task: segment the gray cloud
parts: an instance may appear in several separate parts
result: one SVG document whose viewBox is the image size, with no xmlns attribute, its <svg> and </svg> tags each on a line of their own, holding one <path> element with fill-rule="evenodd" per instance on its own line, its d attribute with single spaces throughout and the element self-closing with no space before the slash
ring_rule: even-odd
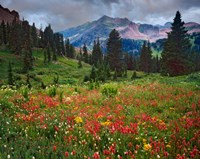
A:
<svg viewBox="0 0 200 159">
<path fill-rule="evenodd" d="M 20 13 L 21 18 L 25 17 L 24 18 L 30 21 L 30 23 L 35 22 L 37 26 L 43 25 L 43 29 L 46 25 L 51 24 L 53 29 L 57 31 L 82 24 L 88 21 L 92 21 L 97 19 L 104 15 L 107 15 L 113 17 L 126 17 L 133 21 L 143 23 L 162 24 L 168 21 L 172 21 L 176 11 L 180 9 L 184 22 L 193 21 L 200 23 L 200 0 L 1 0 L 1 4 L 5 7 L 16 10 Z"/>
</svg>

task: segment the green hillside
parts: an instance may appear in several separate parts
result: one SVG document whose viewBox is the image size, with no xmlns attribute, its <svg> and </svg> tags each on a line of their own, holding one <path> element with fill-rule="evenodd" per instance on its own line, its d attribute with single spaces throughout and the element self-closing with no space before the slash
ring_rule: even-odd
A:
<svg viewBox="0 0 200 159">
<path fill-rule="evenodd" d="M 43 51 L 40 49 L 38 49 L 33 51 L 34 61 L 34 65 L 33 70 L 29 71 L 31 83 L 38 85 L 42 82 L 47 85 L 53 83 L 53 79 L 58 75 L 60 84 L 70 84 L 77 83 L 83 81 L 84 76 L 90 72 L 91 68 L 91 66 L 87 64 L 83 63 L 83 67 L 79 69 L 78 66 L 78 61 L 73 59 L 69 59 L 62 57 L 58 57 L 58 61 L 57 62 L 53 62 L 46 64 L 44 64 L 43 59 Z M 6 50 L 1 50 L 0 53 L 0 85 L 5 84 L 7 81 L 7 73 L 9 60 L 12 64 L 13 71 L 15 83 L 18 85 L 22 84 L 26 82 L 26 74 L 22 74 L 22 67 L 23 63 L 22 58 L 11 53 L 10 51 Z"/>
</svg>

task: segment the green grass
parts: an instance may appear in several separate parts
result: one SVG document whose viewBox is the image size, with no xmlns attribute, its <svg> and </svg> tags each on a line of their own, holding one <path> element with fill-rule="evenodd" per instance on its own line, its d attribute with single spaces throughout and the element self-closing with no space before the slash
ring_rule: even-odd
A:
<svg viewBox="0 0 200 159">
<path fill-rule="evenodd" d="M 34 61 L 34 65 L 33 69 L 29 73 L 31 78 L 30 81 L 33 85 L 38 85 L 42 82 L 43 82 L 47 85 L 52 84 L 54 77 L 59 76 L 59 83 L 61 84 L 65 84 L 70 83 L 70 84 L 82 82 L 85 75 L 89 74 L 91 67 L 90 65 L 83 63 L 83 67 L 80 69 L 78 69 L 78 62 L 77 60 L 69 59 L 61 57 L 58 57 L 58 61 L 45 64 L 44 63 L 43 50 L 39 49 L 33 51 Z M 21 72 L 23 65 L 21 56 L 17 56 L 11 53 L 10 51 L 6 50 L 1 50 L 0 53 L 0 84 L 6 84 L 7 80 L 7 72 L 9 60 L 12 64 L 14 77 L 16 83 L 18 84 L 22 84 L 26 82 L 26 74 L 22 74 Z"/>
</svg>

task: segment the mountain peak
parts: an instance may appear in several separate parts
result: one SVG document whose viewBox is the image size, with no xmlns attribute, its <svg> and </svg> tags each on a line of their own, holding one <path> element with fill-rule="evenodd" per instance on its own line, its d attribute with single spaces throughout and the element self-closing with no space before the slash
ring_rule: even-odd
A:
<svg viewBox="0 0 200 159">
<path fill-rule="evenodd" d="M 103 15 L 102 17 L 97 20 L 100 21 L 108 21 L 113 19 L 113 18 L 106 15 Z"/>
</svg>

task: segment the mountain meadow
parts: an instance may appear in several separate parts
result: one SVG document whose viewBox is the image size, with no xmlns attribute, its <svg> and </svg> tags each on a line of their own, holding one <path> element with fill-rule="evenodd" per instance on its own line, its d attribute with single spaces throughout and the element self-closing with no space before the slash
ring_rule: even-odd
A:
<svg viewBox="0 0 200 159">
<path fill-rule="evenodd" d="M 193 22 L 185 24 L 182 20 L 181 13 L 177 11 L 172 22 L 162 26 L 157 26 L 134 23 L 125 18 L 112 18 L 105 16 L 96 21 L 89 23 L 60 32 L 54 32 L 50 24 L 43 29 L 37 29 L 35 23 L 31 24 L 26 20 L 20 20 L 19 13 L 0 6 L 0 117 L 0 159 L 135 159 L 200 159 L 200 25 Z M 162 33 L 167 29 L 167 33 Z"/>
</svg>

